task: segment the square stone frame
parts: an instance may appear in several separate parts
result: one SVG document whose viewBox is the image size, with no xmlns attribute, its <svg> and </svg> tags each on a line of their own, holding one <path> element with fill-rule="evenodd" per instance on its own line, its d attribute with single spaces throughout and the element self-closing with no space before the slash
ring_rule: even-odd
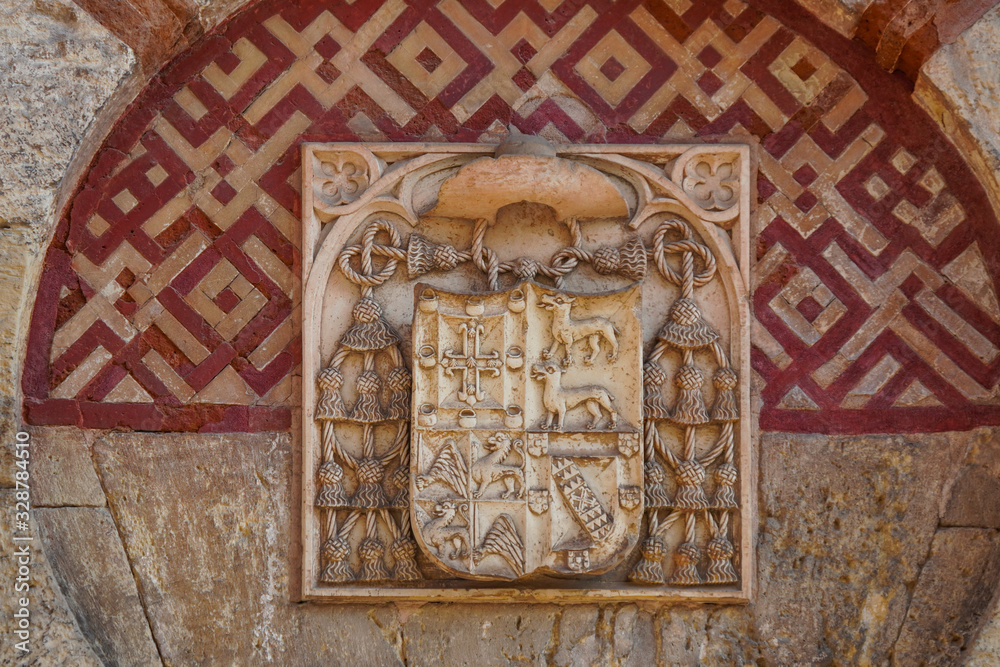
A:
<svg viewBox="0 0 1000 667">
<path fill-rule="evenodd" d="M 350 151 L 361 148 L 389 164 L 425 155 L 492 156 L 496 145 L 476 143 L 396 143 L 342 142 L 302 144 L 302 314 L 303 355 L 301 392 L 302 406 L 301 421 L 293 431 L 293 444 L 301 466 L 301 484 L 293 496 L 301 501 L 301 538 L 292 565 L 302 579 L 301 599 L 310 602 L 382 604 L 392 602 L 531 603 L 588 603 L 631 602 L 748 604 L 756 593 L 756 563 L 758 440 L 757 415 L 750 408 L 750 334 L 752 328 L 750 276 L 751 210 L 757 164 L 752 145 L 724 139 L 716 143 L 639 144 L 557 144 L 557 157 L 620 156 L 647 163 L 670 162 L 690 150 L 710 152 L 713 148 L 740 156 L 738 214 L 730 225 L 731 241 L 744 291 L 741 302 L 731 307 L 739 313 L 740 326 L 746 332 L 739 341 L 741 379 L 738 398 L 742 417 L 739 428 L 739 475 L 740 533 L 736 548 L 739 555 L 739 589 L 695 589 L 673 588 L 665 590 L 623 582 L 604 582 L 606 587 L 587 589 L 588 580 L 566 580 L 565 588 L 522 588 L 515 583 L 469 581 L 466 586 L 453 586 L 453 580 L 442 580 L 445 586 L 397 585 L 326 585 L 319 583 L 317 555 L 320 542 L 319 523 L 313 501 L 317 444 L 314 438 L 302 437 L 313 416 L 317 392 L 309 373 L 320 367 L 318 330 L 312 331 L 306 311 L 306 290 L 323 226 L 331 223 L 318 217 L 312 184 L 315 177 L 313 157 L 316 152 Z M 345 245 L 355 230 L 349 231 L 342 240 Z"/>
</svg>

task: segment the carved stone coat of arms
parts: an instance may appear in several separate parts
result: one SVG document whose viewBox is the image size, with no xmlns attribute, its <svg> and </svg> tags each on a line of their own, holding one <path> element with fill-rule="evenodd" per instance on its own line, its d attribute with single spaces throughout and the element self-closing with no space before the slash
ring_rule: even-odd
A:
<svg viewBox="0 0 1000 667">
<path fill-rule="evenodd" d="M 637 286 L 610 293 L 582 295 L 523 282 L 505 291 L 482 294 L 453 293 L 424 284 L 417 285 L 413 330 L 414 361 L 411 514 L 419 544 L 441 567 L 459 576 L 483 579 L 516 579 L 540 570 L 568 574 L 601 573 L 619 564 L 637 543 L 642 510 L 641 401 L 641 294 Z"/>
<path fill-rule="evenodd" d="M 752 596 L 753 440 L 749 417 L 748 243 L 750 150 L 739 145 L 617 146 L 561 146 L 515 133 L 500 146 L 407 144 L 310 144 L 303 150 L 303 506 L 302 575 L 305 598 L 321 600 L 638 600 L 746 601 Z"/>
</svg>

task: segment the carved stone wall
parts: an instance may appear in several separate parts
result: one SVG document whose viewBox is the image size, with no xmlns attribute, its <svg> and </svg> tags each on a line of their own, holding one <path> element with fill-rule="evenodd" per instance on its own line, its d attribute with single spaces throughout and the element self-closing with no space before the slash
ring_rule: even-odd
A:
<svg viewBox="0 0 1000 667">
<path fill-rule="evenodd" d="M 318 660 L 424 664 L 445 662 L 664 663 L 955 661 L 965 656 L 996 590 L 996 511 L 976 499 L 996 496 L 995 319 L 997 256 L 988 126 L 967 110 L 996 92 L 988 79 L 963 62 L 990 62 L 990 42 L 968 32 L 920 89 L 927 113 L 913 101 L 909 82 L 881 70 L 923 55 L 922 39 L 970 5 L 931 5 L 913 24 L 905 1 L 872 4 L 863 41 L 851 40 L 864 6 L 812 0 L 794 3 L 481 3 L 259 3 L 240 11 L 229 1 L 110 3 L 46 0 L 9 4 L 3 42 L 0 190 L 0 323 L 4 328 L 4 433 L 34 423 L 39 539 L 37 649 L 41 662 L 308 663 Z M 760 388 L 762 424 L 756 601 L 749 605 L 367 605 L 296 604 L 301 459 L 285 430 L 298 432 L 300 279 L 300 141 L 498 142 L 510 124 L 558 143 L 673 143 L 733 136 L 762 155 L 753 240 L 754 386 Z"/>
</svg>

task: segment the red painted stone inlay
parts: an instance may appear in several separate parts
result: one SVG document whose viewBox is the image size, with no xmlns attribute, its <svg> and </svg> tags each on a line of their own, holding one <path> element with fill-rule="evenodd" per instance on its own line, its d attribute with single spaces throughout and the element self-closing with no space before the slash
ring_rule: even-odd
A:
<svg viewBox="0 0 1000 667">
<path fill-rule="evenodd" d="M 429 73 L 433 73 L 441 64 L 443 62 L 441 58 L 429 48 L 425 47 L 416 57 L 416 61 Z"/>
<path fill-rule="evenodd" d="M 803 57 L 798 60 L 790 69 L 803 81 L 807 80 L 816 72 L 818 68 L 812 64 L 809 60 Z"/>
<path fill-rule="evenodd" d="M 481 29 L 473 39 L 436 3 L 409 3 L 348 61 L 334 60 L 346 45 L 314 29 L 324 11 L 355 37 L 385 5 L 374 0 L 346 3 L 329 0 L 266 0 L 250 6 L 163 69 L 113 128 L 65 211 L 48 252 L 32 320 L 22 384 L 27 423 L 174 431 L 276 430 L 290 427 L 288 400 L 277 390 L 299 363 L 301 340 L 296 334 L 266 362 L 252 356 L 292 316 L 292 298 L 272 275 L 277 262 L 299 274 L 298 239 L 284 236 L 302 214 L 295 183 L 302 141 L 487 141 L 503 125 L 575 142 L 652 143 L 676 139 L 752 134 L 767 165 L 757 176 L 758 212 L 769 212 L 753 249 L 762 271 L 753 298 L 754 316 L 771 339 L 750 353 L 754 371 L 762 378 L 760 424 L 765 430 L 853 433 L 948 430 L 1000 424 L 1000 407 L 993 398 L 1000 375 L 1000 357 L 981 357 L 935 315 L 946 307 L 978 336 L 1000 349 L 1000 328 L 981 301 L 939 275 L 974 245 L 995 288 L 1000 270 L 1000 238 L 989 201 L 969 168 L 927 115 L 914 104 L 907 83 L 882 71 L 864 47 L 835 33 L 792 2 L 755 0 L 726 9 L 723 0 L 702 0 L 677 13 L 671 5 L 633 0 L 583 0 L 550 10 L 531 0 L 498 4 L 458 0 Z M 435 31 L 467 64 L 431 99 L 387 59 L 420 24 Z M 613 105 L 581 75 L 577 65 L 613 30 L 650 66 Z M 242 278 L 213 297 L 220 311 L 233 313 L 248 282 L 265 301 L 239 331 L 220 333 L 197 309 L 199 287 L 213 269 L 228 275 L 227 262 Z M 195 393 L 202 390 L 228 368 L 259 398 L 256 405 L 199 404 L 177 395 L 148 363 L 158 357 Z M 887 354 L 901 367 L 862 410 L 840 408 L 852 388 Z M 837 72 L 805 101 L 774 65 L 793 43 L 806 43 L 808 52 L 790 65 L 794 76 L 815 85 L 817 64 L 828 58 Z M 52 393 L 100 347 L 112 357 L 72 397 Z M 151 404 L 111 405 L 100 402 L 127 373 L 153 398 Z M 714 100 L 683 92 L 692 76 L 703 93 L 715 95 L 737 75 L 754 84 L 743 97 Z M 527 68 L 548 39 L 573 35 L 545 72 Z M 831 383 L 818 383 L 819 371 L 858 337 L 866 337 Z M 938 400 L 939 407 L 904 407 L 897 401 L 916 379 Z M 512 82 L 472 105 L 465 96 L 502 67 Z M 485 34 L 506 38 L 514 20 L 525 21 L 533 34 L 509 47 L 483 44 Z M 817 410 L 783 409 L 781 399 L 797 386 L 817 404 Z M 835 123 L 823 122 L 859 86 L 866 101 Z M 133 334 L 103 321 L 112 308 L 126 318 L 150 314 Z M 98 273 L 77 273 L 80 266 L 96 266 L 129 292 L 91 285 Z M 772 307 L 787 296 L 814 332 L 784 321 L 790 312 Z M 602 63 L 603 76 L 620 82 L 625 66 L 611 56 Z M 209 183 L 212 196 L 178 207 L 176 199 Z M 416 60 L 426 71 L 439 72 L 440 58 L 428 47 Z M 666 86 L 676 93 L 651 114 L 644 105 Z M 274 144 L 291 121 L 303 123 L 296 137 Z M 646 15 L 658 24 L 656 40 L 636 25 Z M 733 56 L 743 59 L 732 73 L 711 71 Z M 515 60 L 493 61 L 489 48 L 509 49 Z M 218 155 L 206 153 L 197 174 L 188 162 L 217 145 Z M 267 164 L 255 164 L 254 156 L 266 147 L 274 153 Z M 881 196 L 868 191 L 876 174 L 887 187 Z M 263 267 L 247 249 L 271 253 Z M 299 34 L 291 45 L 278 36 L 288 29 Z M 544 92 L 520 96 L 545 80 Z M 706 28 L 717 35 L 710 46 L 703 42 Z M 274 223 L 262 211 L 281 210 Z M 695 60 L 709 70 L 691 72 Z M 244 192 L 256 196 L 241 208 Z M 816 295 L 795 298 L 790 289 Z M 949 223 L 939 238 L 931 232 Z"/>
<path fill-rule="evenodd" d="M 824 309 L 813 297 L 807 295 L 796 307 L 797 311 L 804 316 L 811 324 Z"/>
<path fill-rule="evenodd" d="M 602 66 L 600 70 L 610 81 L 614 82 L 627 69 L 612 55 Z"/>
<path fill-rule="evenodd" d="M 714 68 L 722 59 L 722 57 L 715 48 L 710 45 L 704 48 L 697 56 L 698 60 L 708 68 Z"/>
<path fill-rule="evenodd" d="M 705 91 L 708 95 L 712 95 L 720 89 L 725 83 L 711 71 L 706 71 L 698 80 L 697 82 L 700 88 Z"/>
</svg>

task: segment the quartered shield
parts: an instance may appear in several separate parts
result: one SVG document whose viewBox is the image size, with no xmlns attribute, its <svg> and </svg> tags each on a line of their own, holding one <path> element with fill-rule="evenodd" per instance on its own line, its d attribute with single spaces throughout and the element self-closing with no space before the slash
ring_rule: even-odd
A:
<svg viewBox="0 0 1000 667">
<path fill-rule="evenodd" d="M 620 565 L 637 542 L 643 507 L 643 477 L 640 290 L 638 285 L 610 293 L 577 294 L 526 282 L 502 292 L 462 294 L 423 284 L 416 286 L 413 327 L 413 389 L 411 475 L 411 518 L 418 544 L 431 560 L 460 578 L 514 580 L 534 573 L 599 574 Z"/>
</svg>

